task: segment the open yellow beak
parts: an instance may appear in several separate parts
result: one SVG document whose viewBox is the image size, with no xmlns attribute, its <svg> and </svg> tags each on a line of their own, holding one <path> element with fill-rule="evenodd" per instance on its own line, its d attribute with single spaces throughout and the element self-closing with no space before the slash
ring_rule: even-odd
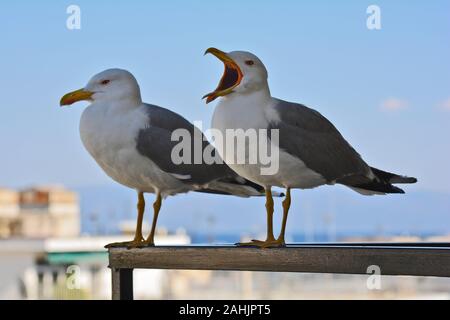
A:
<svg viewBox="0 0 450 320">
<path fill-rule="evenodd" d="M 65 106 L 70 105 L 76 102 L 86 100 L 91 100 L 92 98 L 93 92 L 87 91 L 83 89 L 81 89 L 68 93 L 61 98 L 60 102 L 60 106 Z"/>
<path fill-rule="evenodd" d="M 220 50 L 216 48 L 212 47 L 210 47 L 205 51 L 204 55 L 208 54 L 208 53 L 213 55 L 215 56 L 223 62 L 234 63 L 234 62 L 227 54 L 227 53 Z"/>
<path fill-rule="evenodd" d="M 206 98 L 206 103 L 212 102 L 212 101 L 221 96 L 224 96 L 232 92 L 235 87 L 239 85 L 243 77 L 243 73 L 237 64 L 233 59 L 228 56 L 228 54 L 218 49 L 210 47 L 205 51 L 205 55 L 209 53 L 215 56 L 224 63 L 224 72 L 217 88 L 212 92 L 207 94 L 202 98 Z"/>
</svg>

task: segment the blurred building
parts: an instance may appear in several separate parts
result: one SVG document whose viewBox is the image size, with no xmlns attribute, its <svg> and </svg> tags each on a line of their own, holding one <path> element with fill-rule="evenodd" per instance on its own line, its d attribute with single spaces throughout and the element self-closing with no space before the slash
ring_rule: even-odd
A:
<svg viewBox="0 0 450 320">
<path fill-rule="evenodd" d="M 130 240 L 130 235 L 118 235 L 114 236 L 90 236 L 38 239 L 16 238 L 0 240 L 0 299 L 111 299 L 111 273 L 108 267 L 108 254 L 104 246 L 109 243 L 126 241 Z M 134 279 L 135 283 L 135 297 L 140 298 L 160 298 L 166 296 L 169 271 L 165 270 L 136 270 Z M 156 234 L 155 239 L 156 243 L 163 245 L 185 245 L 190 243 L 190 239 L 184 231 L 173 234 Z"/>
<path fill-rule="evenodd" d="M 108 236 L 80 236 L 80 212 L 77 194 L 59 186 L 41 186 L 18 191 L 0 188 L 0 299 L 109 299 L 111 295 L 111 275 L 108 265 L 108 255 L 104 245 L 113 242 L 121 242 L 130 240 L 134 234 L 135 222 L 117 222 L 120 226 L 121 234 Z M 139 298 L 159 298 L 167 296 L 169 279 L 167 270 L 135 271 L 135 295 Z M 190 243 L 190 237 L 182 229 L 170 234 L 167 229 L 159 227 L 154 241 L 162 245 L 185 245 Z M 150 231 L 150 226 L 145 223 L 142 230 L 146 234 Z"/>
<path fill-rule="evenodd" d="M 80 212 L 78 198 L 77 194 L 62 187 L 58 186 L 53 186 L 49 187 L 36 187 L 18 191 L 6 189 L 0 189 L 0 238 L 16 237 L 29 238 L 68 237 L 78 236 L 80 233 Z"/>
<path fill-rule="evenodd" d="M 104 244 L 131 240 L 135 229 L 135 221 L 113 221 L 120 226 L 121 234 L 108 236 L 80 236 L 80 214 L 77 194 L 60 187 L 37 187 L 19 191 L 0 189 L 0 299 L 109 299 L 111 295 L 111 275 L 108 265 L 108 255 Z M 157 270 L 138 270 L 134 270 L 134 293 L 136 299 L 349 299 L 388 299 L 392 298 L 415 299 L 450 299 L 450 278 L 383 276 L 381 290 L 372 290 L 367 287 L 367 275 L 311 274 L 256 272 Z M 428 238 L 397 236 L 351 237 L 336 239 L 347 242 L 412 242 L 429 241 L 450 242 L 450 235 Z M 172 233 L 162 227 L 158 227 L 155 240 L 158 245 L 185 245 L 191 243 L 191 238 L 183 229 Z M 150 226 L 144 222 L 144 235 L 149 232 Z"/>
<path fill-rule="evenodd" d="M 0 187 L 0 238 L 5 238 L 10 236 L 15 233 L 16 225 L 18 222 L 20 209 L 19 200 L 19 193 L 13 190 L 5 189 Z"/>
</svg>

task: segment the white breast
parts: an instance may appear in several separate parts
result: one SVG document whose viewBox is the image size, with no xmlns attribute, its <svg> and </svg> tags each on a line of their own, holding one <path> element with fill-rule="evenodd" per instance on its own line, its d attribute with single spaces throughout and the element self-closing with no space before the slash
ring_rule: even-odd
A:
<svg viewBox="0 0 450 320">
<path fill-rule="evenodd" d="M 275 174 L 269 175 L 261 175 L 261 168 L 264 166 L 260 163 L 254 164 L 235 164 L 236 149 L 232 150 L 224 148 L 219 150 L 220 155 L 231 168 L 240 175 L 250 180 L 265 186 L 293 187 L 294 188 L 312 188 L 326 183 L 325 179 L 319 174 L 310 169 L 299 159 L 282 150 L 277 148 L 279 156 L 278 161 L 278 170 Z M 276 122 L 280 120 L 274 106 L 276 103 L 276 99 L 269 99 L 265 101 L 256 96 L 232 95 L 225 99 L 221 99 L 216 108 L 213 116 L 212 127 L 221 131 L 224 139 L 223 146 L 227 145 L 227 139 L 226 130 L 229 129 L 267 129 L 270 122 Z M 258 149 L 251 149 L 258 153 Z"/>
<path fill-rule="evenodd" d="M 143 107 L 139 108 L 128 109 L 95 103 L 86 108 L 82 115 L 80 123 L 80 134 L 84 146 L 106 174 L 119 183 L 137 190 L 152 193 L 158 190 L 167 195 L 186 191 L 187 186 L 159 168 L 149 159 L 139 154 L 136 148 L 136 139 L 138 132 L 148 124 L 148 117 L 144 112 Z"/>
</svg>

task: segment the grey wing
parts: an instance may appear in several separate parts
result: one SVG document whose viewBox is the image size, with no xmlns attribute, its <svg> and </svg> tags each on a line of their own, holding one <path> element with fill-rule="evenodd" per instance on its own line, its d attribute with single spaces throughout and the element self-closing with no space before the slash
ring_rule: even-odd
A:
<svg viewBox="0 0 450 320">
<path fill-rule="evenodd" d="M 154 105 L 149 104 L 145 104 L 146 108 L 145 110 L 148 116 L 149 120 L 149 125 L 154 126 L 165 129 L 171 131 L 182 128 L 187 130 L 191 132 L 196 129 L 198 130 L 195 126 L 186 119 L 180 115 L 168 109 Z"/>
<path fill-rule="evenodd" d="M 232 174 L 230 170 L 226 165 L 216 164 L 210 165 L 194 163 L 194 131 L 203 138 L 201 131 L 180 115 L 164 108 L 152 105 L 147 105 L 146 111 L 149 118 L 149 124 L 138 132 L 136 139 L 137 147 L 138 152 L 153 161 L 159 168 L 168 173 L 172 174 L 176 178 L 186 183 L 193 184 L 204 184 L 209 182 Z M 189 163 L 176 163 L 172 158 L 172 150 L 180 141 L 172 141 L 172 132 L 177 129 L 184 129 L 188 131 L 192 139 L 190 139 L 191 153 Z M 202 141 L 202 151 L 209 143 L 206 141 Z"/>
<path fill-rule="evenodd" d="M 281 101 L 275 107 L 276 111 L 280 117 L 280 121 L 274 121 L 269 124 L 269 129 L 279 129 L 279 144 L 280 148 L 303 161 L 307 167 L 322 175 L 329 182 L 340 182 L 351 177 L 355 180 L 358 176 L 364 180 L 371 174 L 369 166 L 365 163 L 361 157 L 343 137 L 330 121 L 329 121 L 318 112 L 303 105 L 279 100 Z"/>
</svg>

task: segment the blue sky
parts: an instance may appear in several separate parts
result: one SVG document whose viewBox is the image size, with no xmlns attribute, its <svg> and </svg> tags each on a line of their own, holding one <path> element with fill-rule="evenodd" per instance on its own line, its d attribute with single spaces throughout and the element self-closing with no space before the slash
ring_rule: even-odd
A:
<svg viewBox="0 0 450 320">
<path fill-rule="evenodd" d="M 205 105 L 200 97 L 216 86 L 222 71 L 222 65 L 211 56 L 203 57 L 203 51 L 212 45 L 226 51 L 247 50 L 257 54 L 268 68 L 271 93 L 279 98 L 303 103 L 318 110 L 330 119 L 371 165 L 387 170 L 417 176 L 421 183 L 406 188 L 413 192 L 450 193 L 450 147 L 450 3 L 446 1 L 310 1 L 225 1 L 209 2 L 199 1 L 20 1 L 0 4 L 1 73 L 0 140 L 0 186 L 19 187 L 39 183 L 63 183 L 71 187 L 106 186 L 113 184 L 96 165 L 84 149 L 79 138 L 78 125 L 83 103 L 64 109 L 58 108 L 58 101 L 64 93 L 82 87 L 92 75 L 107 68 L 118 67 L 130 70 L 139 81 L 144 101 L 164 106 L 182 114 L 191 121 L 202 120 L 208 127 L 215 104 Z M 371 3 L 381 7 L 382 29 L 375 31 L 366 29 L 366 9 Z M 81 30 L 67 30 L 66 25 L 66 9 L 72 3 L 81 7 Z M 259 200 L 250 200 L 254 209 L 263 205 Z M 219 206 L 225 201 L 221 198 L 216 201 Z"/>
</svg>

